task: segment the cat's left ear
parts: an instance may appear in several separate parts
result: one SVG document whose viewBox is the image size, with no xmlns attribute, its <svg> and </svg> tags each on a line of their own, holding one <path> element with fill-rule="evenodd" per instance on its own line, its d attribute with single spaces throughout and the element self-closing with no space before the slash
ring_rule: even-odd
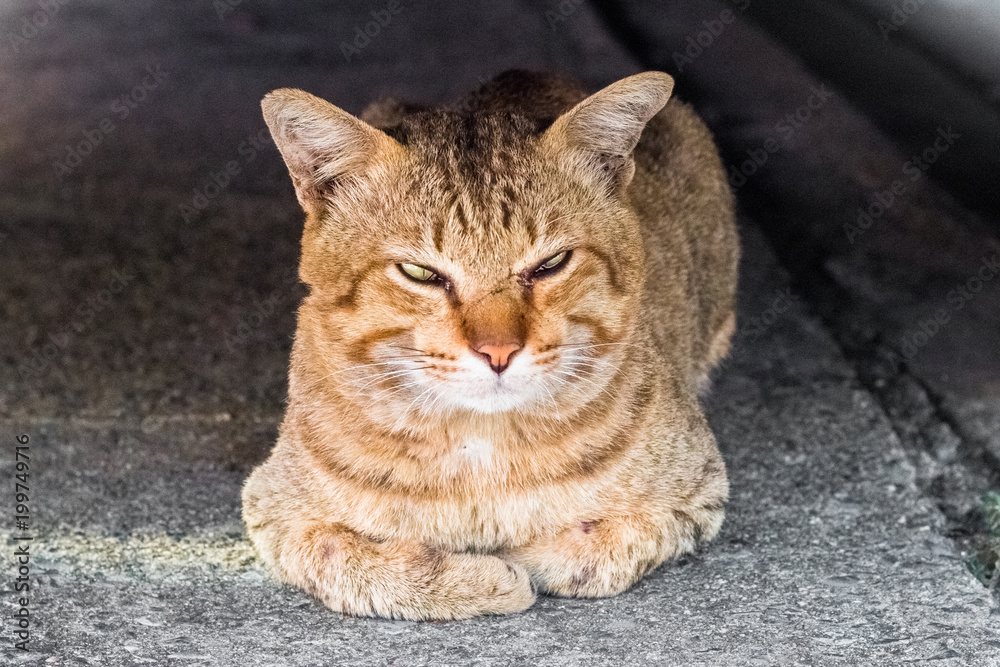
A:
<svg viewBox="0 0 1000 667">
<path fill-rule="evenodd" d="M 622 192 L 631 180 L 635 169 L 632 153 L 647 122 L 662 109 L 669 99 L 674 85 L 674 78 L 662 72 L 651 71 L 627 77 L 586 98 L 556 120 L 543 136 L 542 141 L 556 151 L 569 151 L 582 159 L 587 168 L 613 192 Z"/>
<path fill-rule="evenodd" d="M 279 89 L 268 94 L 262 101 L 262 109 L 266 123 L 291 175 L 299 201 L 307 212 L 319 202 L 334 195 L 345 184 L 365 176 L 379 163 L 401 158 L 405 150 L 400 144 L 381 131 L 328 102 L 303 91 L 294 89 Z"/>
</svg>

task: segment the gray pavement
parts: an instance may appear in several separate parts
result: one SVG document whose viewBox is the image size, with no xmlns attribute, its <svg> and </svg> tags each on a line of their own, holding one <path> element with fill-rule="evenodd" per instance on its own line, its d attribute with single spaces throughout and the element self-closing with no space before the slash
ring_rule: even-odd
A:
<svg viewBox="0 0 1000 667">
<path fill-rule="evenodd" d="M 711 665 L 1000 664 L 997 600 L 968 573 L 952 531 L 976 493 L 991 484 L 989 464 L 975 465 L 997 431 L 989 365 L 956 362 L 953 350 L 966 346 L 993 354 L 982 324 L 996 321 L 987 296 L 936 337 L 935 363 L 916 356 L 904 371 L 871 371 L 862 350 L 881 360 L 926 305 L 934 302 L 989 236 L 930 182 L 906 201 L 968 242 L 936 263 L 913 252 L 896 260 L 918 276 L 910 281 L 884 272 L 887 240 L 849 255 L 821 232 L 863 185 L 876 190 L 902 160 L 859 113 L 837 100 L 835 119 L 809 125 L 749 186 L 739 188 L 745 249 L 740 298 L 741 331 L 706 403 L 733 481 L 729 514 L 721 535 L 705 551 L 659 570 L 623 596 L 593 602 L 542 597 L 526 614 L 453 623 L 408 623 L 343 617 L 268 579 L 248 545 L 239 518 L 239 486 L 269 450 L 282 412 L 288 353 L 300 288 L 294 282 L 301 219 L 277 152 L 260 136 L 259 98 L 275 86 L 300 86 L 355 112 L 379 93 L 440 101 L 509 66 L 569 69 L 592 87 L 657 64 L 715 8 L 707 4 L 633 17 L 663 53 L 626 49 L 623 36 L 587 4 L 508 2 L 437 6 L 404 2 L 378 35 L 347 58 L 341 45 L 388 3 L 346 3 L 300 11 L 252 2 L 115 3 L 83 0 L 64 4 L 31 39 L 0 51 L 0 341 L 0 436 L 12 454 L 15 434 L 30 433 L 32 462 L 32 651 L 16 651 L 5 632 L 0 660 L 10 664 L 217 665 Z M 765 139 L 773 120 L 816 82 L 787 53 L 741 24 L 681 78 L 678 95 L 696 100 L 730 156 Z M 0 9 L 2 33 L 38 8 L 24 1 Z M 71 152 L 97 130 L 102 140 L 76 166 Z M 798 263 L 782 236 L 798 240 L 813 263 Z M 210 187 L 230 160 L 240 168 L 225 186 Z M 797 236 L 788 232 L 788 217 L 809 216 Z M 4 520 L 0 532 L 11 554 L 13 526 Z M 11 480 L 14 457 L 4 455 L 0 474 Z M 925 368 L 943 368 L 959 378 L 945 382 Z M 836 176 L 820 188 L 816 163 Z M 16 605 L 11 592 L 0 597 L 5 617 Z M 833 275 L 850 288 L 828 294 Z M 900 212 L 886 231 L 915 219 Z M 852 136 L 864 147 L 832 148 Z M 870 334 L 855 336 L 848 320 Z"/>
</svg>

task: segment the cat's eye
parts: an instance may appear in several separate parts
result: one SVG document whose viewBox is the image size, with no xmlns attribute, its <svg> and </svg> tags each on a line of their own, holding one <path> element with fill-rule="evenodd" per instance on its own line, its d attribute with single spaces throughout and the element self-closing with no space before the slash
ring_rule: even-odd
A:
<svg viewBox="0 0 1000 667">
<path fill-rule="evenodd" d="M 558 269 L 565 264 L 571 255 L 571 251 L 567 250 L 550 257 L 538 265 L 533 272 L 532 276 L 536 278 L 541 277 Z"/>
<path fill-rule="evenodd" d="M 398 264 L 401 271 L 408 277 L 416 281 L 429 283 L 440 282 L 441 278 L 438 273 L 426 267 L 407 263 Z"/>
</svg>

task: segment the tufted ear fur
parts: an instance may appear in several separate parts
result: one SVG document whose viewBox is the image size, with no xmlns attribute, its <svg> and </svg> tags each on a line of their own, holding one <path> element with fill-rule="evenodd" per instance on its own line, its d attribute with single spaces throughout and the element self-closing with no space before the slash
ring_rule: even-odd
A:
<svg viewBox="0 0 1000 667">
<path fill-rule="evenodd" d="M 293 89 L 278 89 L 266 95 L 262 102 L 263 115 L 275 142 L 290 172 L 300 204 L 309 212 L 317 202 L 332 194 L 339 185 L 361 176 L 378 161 L 398 156 L 406 150 L 401 145 L 383 132 L 335 106 L 304 91 Z"/>
<path fill-rule="evenodd" d="M 606 183 L 612 192 L 621 192 L 631 180 L 635 169 L 632 153 L 647 122 L 662 109 L 671 96 L 674 79 L 665 73 L 652 71 L 627 77 L 589 96 L 557 119 L 544 135 L 543 140 L 556 150 L 572 152 L 583 161 L 598 179 Z"/>
</svg>

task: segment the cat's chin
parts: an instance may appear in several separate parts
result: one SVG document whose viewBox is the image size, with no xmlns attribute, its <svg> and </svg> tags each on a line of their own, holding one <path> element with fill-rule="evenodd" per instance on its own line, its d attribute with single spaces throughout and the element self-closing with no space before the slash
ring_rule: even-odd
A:
<svg viewBox="0 0 1000 667">
<path fill-rule="evenodd" d="M 459 386 L 443 388 L 445 399 L 453 408 L 469 410 L 481 414 L 494 414 L 522 410 L 533 402 L 533 392 L 518 389 L 503 383 L 499 382 L 469 386 L 463 383 Z"/>
<path fill-rule="evenodd" d="M 499 392 L 493 396 L 471 397 L 454 397 L 453 406 L 482 414 L 494 414 L 519 410 L 527 406 L 531 401 L 525 397 L 519 395 L 514 392 Z"/>
</svg>

